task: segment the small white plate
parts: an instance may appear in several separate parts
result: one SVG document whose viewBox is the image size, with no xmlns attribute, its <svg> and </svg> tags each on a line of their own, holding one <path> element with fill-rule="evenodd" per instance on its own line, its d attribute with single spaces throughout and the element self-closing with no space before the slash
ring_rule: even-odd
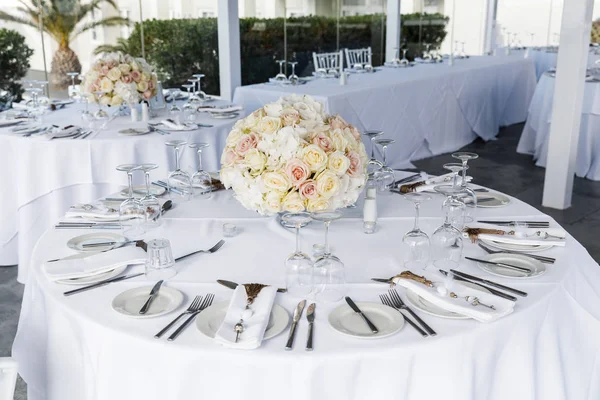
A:
<svg viewBox="0 0 600 400">
<path fill-rule="evenodd" d="M 74 103 L 75 102 L 71 99 L 64 100 L 58 99 L 53 99 L 52 101 L 51 99 L 51 104 L 52 104 L 56 106 L 63 106 L 65 105 Z"/>
<path fill-rule="evenodd" d="M 112 308 L 119 313 L 129 317 L 141 319 L 157 317 L 168 313 L 176 309 L 183 302 L 184 296 L 181 291 L 170 287 L 162 286 L 145 314 L 139 314 L 139 311 L 146 302 L 154 285 L 130 289 L 116 296 L 112 302 Z"/>
<path fill-rule="evenodd" d="M 231 113 L 210 113 L 211 117 L 214 119 L 233 119 L 239 117 L 239 112 L 233 112 Z"/>
<path fill-rule="evenodd" d="M 61 280 L 55 281 L 60 284 L 71 285 L 78 285 L 91 284 L 115 277 L 122 273 L 127 267 L 127 265 L 116 268 L 116 269 L 100 273 L 80 278 L 76 278 Z M 75 259 L 79 259 L 89 257 L 100 252 L 86 252 L 84 253 L 79 253 L 66 257 L 62 258 L 62 260 Z"/>
<path fill-rule="evenodd" d="M 533 278 L 541 275 L 546 272 L 546 267 L 539 261 L 527 256 L 507 253 L 499 253 L 497 254 L 490 254 L 482 258 L 487 261 L 496 262 L 500 262 L 526 268 L 533 270 L 530 274 L 485 263 L 477 262 L 478 267 L 487 272 L 493 275 L 508 278 L 524 279 Z"/>
<path fill-rule="evenodd" d="M 152 131 L 148 129 L 139 129 L 129 128 L 127 129 L 119 130 L 118 133 L 121 134 L 128 136 L 136 136 L 145 135 L 151 133 Z"/>
<path fill-rule="evenodd" d="M 10 119 L 12 120 L 6 119 L 8 120 L 0 120 L 0 127 L 5 127 L 10 126 L 24 122 L 24 120 L 22 119 Z"/>
<path fill-rule="evenodd" d="M 196 326 L 201 333 L 210 338 L 214 338 L 218 330 L 224 319 L 229 306 L 228 300 L 223 302 L 215 303 L 200 313 L 196 319 Z M 276 336 L 285 330 L 288 325 L 290 319 L 287 311 L 278 304 L 274 304 L 271 313 L 263 339 L 266 340 Z"/>
<path fill-rule="evenodd" d="M 388 306 L 379 303 L 367 302 L 357 302 L 356 304 L 359 308 L 377 328 L 379 332 L 374 335 L 360 315 L 353 311 L 348 304 L 344 304 L 340 305 L 329 314 L 328 319 L 329 325 L 336 331 L 345 335 L 357 338 L 366 339 L 377 339 L 387 337 L 393 335 L 403 327 L 404 323 L 404 318 L 398 311 Z"/>
<path fill-rule="evenodd" d="M 122 243 L 128 241 L 125 237 L 121 235 L 113 233 L 91 233 L 74 237 L 67 242 L 68 247 L 79 252 L 98 252 L 105 251 L 120 247 Z M 83 247 L 83 244 L 89 244 L 101 242 L 110 242 L 117 242 L 117 244 L 108 246 Z"/>
<path fill-rule="evenodd" d="M 504 250 L 522 252 L 530 252 L 541 251 L 549 249 L 553 247 L 551 244 L 543 245 L 535 245 L 517 244 L 500 242 L 487 239 L 479 239 L 485 244 L 491 246 L 497 249 Z"/>
<path fill-rule="evenodd" d="M 146 185 L 140 185 L 138 186 L 133 186 L 133 197 L 140 198 L 145 196 L 147 192 Z M 150 193 L 155 196 L 161 196 L 166 193 L 166 189 L 162 187 L 159 187 L 155 185 L 150 185 Z M 129 189 L 125 188 L 119 193 L 123 196 L 128 197 L 129 195 Z"/>
<path fill-rule="evenodd" d="M 64 138 L 74 136 L 80 133 L 82 131 L 77 129 L 72 129 L 68 129 L 60 130 L 60 131 L 53 133 L 53 138 Z"/>
<path fill-rule="evenodd" d="M 484 208 L 493 208 L 504 207 L 510 203 L 510 198 L 502 193 L 495 192 L 491 192 L 479 193 L 476 194 L 478 200 L 477 207 Z M 484 200 L 489 198 L 494 198 L 491 200 Z M 484 201 L 479 202 L 483 199 Z"/>
<path fill-rule="evenodd" d="M 18 134 L 26 134 L 34 132 L 42 129 L 42 126 L 38 124 L 31 124 L 27 125 L 20 125 L 12 129 L 11 132 Z"/>
<path fill-rule="evenodd" d="M 156 125 L 152 125 L 158 129 L 171 132 L 182 132 L 195 130 L 199 129 L 199 125 L 192 123 L 185 123 L 185 125 L 181 125 L 182 129 L 175 129 L 167 126 L 159 122 Z"/>
<path fill-rule="evenodd" d="M 437 306 L 410 290 L 406 290 L 407 304 L 427 314 L 441 318 L 452 319 L 470 319 L 470 317 L 464 315 L 449 311 Z M 458 281 L 454 281 L 454 283 L 476 290 L 487 292 L 489 291 L 468 282 Z"/>
</svg>

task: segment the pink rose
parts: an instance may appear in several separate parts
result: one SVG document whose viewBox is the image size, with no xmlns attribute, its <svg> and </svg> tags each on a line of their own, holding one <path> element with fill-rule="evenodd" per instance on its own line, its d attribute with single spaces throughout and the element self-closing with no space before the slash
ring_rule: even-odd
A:
<svg viewBox="0 0 600 400">
<path fill-rule="evenodd" d="M 352 126 L 350 126 L 350 129 L 352 134 L 356 140 L 360 140 L 361 138 L 361 137 L 360 133 L 356 127 Z"/>
<path fill-rule="evenodd" d="M 152 97 L 152 91 L 150 90 L 148 90 L 143 93 L 143 97 L 147 100 L 151 99 Z"/>
<path fill-rule="evenodd" d="M 349 151 L 346 155 L 350 161 L 350 166 L 347 171 L 349 176 L 356 177 L 362 174 L 362 165 L 360 157 L 358 153 L 354 151 Z"/>
<path fill-rule="evenodd" d="M 116 63 L 113 61 L 111 61 L 107 63 L 108 68 L 111 69 L 116 66 Z"/>
<path fill-rule="evenodd" d="M 153 81 L 149 81 L 148 83 L 148 87 L 149 89 L 153 89 L 154 88 L 154 84 Z"/>
<path fill-rule="evenodd" d="M 291 112 L 285 112 L 281 114 L 281 118 L 283 126 L 292 126 L 296 125 L 300 123 L 301 118 L 299 113 L 295 111 Z"/>
<path fill-rule="evenodd" d="M 300 185 L 299 190 L 300 196 L 305 199 L 315 199 L 318 197 L 317 188 L 316 182 L 312 179 L 309 179 Z"/>
<path fill-rule="evenodd" d="M 237 161 L 241 160 L 242 158 L 232 150 L 228 149 L 229 150 L 226 150 L 222 157 L 222 158 L 221 162 L 225 165 L 231 165 L 235 163 Z"/>
<path fill-rule="evenodd" d="M 101 74 L 103 75 L 107 75 L 109 70 L 109 69 L 108 65 L 105 65 L 101 67 Z"/>
<path fill-rule="evenodd" d="M 258 137 L 255 133 L 251 133 L 243 136 L 237 144 L 235 150 L 239 155 L 245 155 L 249 150 L 257 147 L 258 141 Z"/>
<path fill-rule="evenodd" d="M 336 115 L 329 120 L 329 124 L 332 130 L 341 129 L 343 130 L 349 126 L 339 115 Z"/>
<path fill-rule="evenodd" d="M 330 152 L 334 150 L 334 146 L 333 142 L 326 134 L 322 132 L 318 134 L 313 138 L 312 143 L 318 146 L 324 151 L 326 152 Z"/>
<path fill-rule="evenodd" d="M 309 166 L 300 159 L 295 158 L 288 161 L 285 170 L 285 174 L 289 177 L 291 182 L 293 186 L 298 187 L 307 180 L 310 174 L 310 170 Z"/>
<path fill-rule="evenodd" d="M 127 75 L 123 75 L 125 76 L 122 76 L 121 80 L 125 83 L 131 83 L 132 79 L 131 76 Z"/>
<path fill-rule="evenodd" d="M 139 71 L 132 71 L 130 75 L 131 77 L 135 82 L 139 82 L 141 75 Z"/>
</svg>

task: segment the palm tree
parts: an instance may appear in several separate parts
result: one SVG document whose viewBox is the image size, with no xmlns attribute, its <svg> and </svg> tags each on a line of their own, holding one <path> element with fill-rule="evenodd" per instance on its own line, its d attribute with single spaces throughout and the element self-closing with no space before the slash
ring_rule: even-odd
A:
<svg viewBox="0 0 600 400">
<path fill-rule="evenodd" d="M 134 56 L 139 56 L 135 52 L 134 48 L 130 45 L 128 39 L 124 38 L 117 38 L 117 44 L 113 45 L 105 44 L 97 46 L 94 51 L 94 55 L 98 55 L 104 53 L 120 52 L 126 54 Z"/>
<path fill-rule="evenodd" d="M 91 0 L 85 3 L 81 0 L 26 0 L 18 0 L 21 6 L 17 7 L 20 15 L 13 15 L 0 10 L 0 20 L 19 23 L 39 29 L 41 20 L 44 31 L 57 42 L 59 47 L 53 57 L 51 67 L 51 83 L 60 88 L 64 88 L 70 84 L 70 78 L 66 76 L 66 72 L 81 72 L 81 65 L 75 52 L 69 47 L 71 42 L 79 35 L 97 27 L 129 25 L 129 20 L 118 16 L 113 16 L 97 20 L 87 17 L 93 14 L 95 10 L 100 10 L 104 2 L 118 10 L 114 0 Z"/>
</svg>

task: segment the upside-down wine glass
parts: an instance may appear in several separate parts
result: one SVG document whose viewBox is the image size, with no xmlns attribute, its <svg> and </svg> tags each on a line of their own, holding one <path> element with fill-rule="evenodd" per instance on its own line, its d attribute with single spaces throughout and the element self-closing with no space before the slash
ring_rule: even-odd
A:
<svg viewBox="0 0 600 400">
<path fill-rule="evenodd" d="M 300 228 L 310 222 L 312 219 L 310 214 L 305 212 L 287 213 L 282 216 L 282 221 L 288 226 L 294 226 L 296 233 L 296 250 L 286 258 L 285 264 L 286 268 L 286 286 L 287 292 L 293 296 L 303 297 L 311 292 L 313 283 L 313 261 L 307 254 L 301 251 L 300 246 Z"/>
<path fill-rule="evenodd" d="M 38 96 L 38 101 L 39 105 L 46 107 L 50 104 L 50 99 L 47 94 L 47 89 L 48 81 L 40 81 L 42 80 L 36 82 L 40 85 L 41 90 L 39 98 Z"/>
<path fill-rule="evenodd" d="M 401 61 L 399 55 L 400 51 L 400 47 L 394 47 L 395 53 L 394 52 L 394 57 L 391 62 L 393 65 L 397 65 L 401 64 Z"/>
<path fill-rule="evenodd" d="M 467 195 L 463 193 L 462 188 L 458 179 L 458 173 L 464 170 L 462 164 L 454 163 L 448 163 L 443 165 L 444 169 L 451 171 L 452 175 L 452 186 L 460 189 L 459 192 L 452 198 L 462 203 L 464 207 L 459 210 L 454 208 L 450 216 L 451 222 L 457 229 L 462 230 L 464 226 L 465 222 L 466 205 L 464 197 Z M 448 205 L 449 199 L 446 199 L 442 205 L 443 209 Z"/>
<path fill-rule="evenodd" d="M 205 74 L 194 74 L 193 77 L 197 79 L 197 93 L 196 91 L 197 96 L 202 104 L 207 100 L 207 96 L 206 93 L 201 90 L 201 79 L 205 77 Z"/>
<path fill-rule="evenodd" d="M 191 98 L 195 96 L 189 91 L 196 86 L 193 84 L 184 84 L 181 86 L 187 89 L 187 100 L 182 107 L 183 111 L 184 120 L 187 121 L 194 122 L 196 117 L 197 105 L 194 105 Z"/>
<path fill-rule="evenodd" d="M 298 83 L 299 77 L 296 75 L 295 70 L 295 66 L 296 66 L 298 62 L 296 61 L 295 61 L 288 62 L 292 69 L 291 74 L 288 79 L 289 81 L 292 85 L 296 85 Z"/>
<path fill-rule="evenodd" d="M 284 72 L 283 71 L 283 65 L 284 65 L 286 61 L 284 60 L 278 60 L 275 62 L 279 63 L 280 68 L 279 73 L 274 77 L 275 81 L 280 82 L 286 82 L 287 80 L 287 78 Z"/>
<path fill-rule="evenodd" d="M 194 194 L 199 198 L 204 199 L 208 199 L 211 197 L 212 187 L 212 178 L 207 172 L 202 169 L 202 150 L 210 145 L 207 143 L 190 143 L 189 147 L 196 150 L 197 153 L 198 167 L 197 171 L 193 174 L 191 178 L 191 182 Z"/>
<path fill-rule="evenodd" d="M 388 146 L 396 142 L 392 139 L 381 138 L 374 140 L 376 144 L 382 147 L 382 156 L 383 160 L 381 169 L 375 172 L 375 176 L 380 183 L 379 189 L 380 193 L 385 194 L 392 194 L 390 191 L 392 185 L 395 179 L 395 177 L 393 169 L 387 166 L 387 158 L 386 154 Z"/>
<path fill-rule="evenodd" d="M 441 193 L 447 196 L 443 209 L 445 213 L 445 217 L 443 225 L 436 229 L 431 237 L 431 243 L 433 264 L 436 268 L 445 270 L 454 269 L 458 266 L 462 252 L 463 243 L 462 232 L 453 225 L 451 215 L 464 212 L 465 204 L 458 200 L 457 196 L 462 190 L 460 186 L 444 185 L 439 185 L 434 188 L 436 192 Z"/>
<path fill-rule="evenodd" d="M 406 57 L 407 49 L 402 49 L 402 58 L 399 63 L 402 65 L 408 65 L 409 63 L 408 59 Z"/>
<path fill-rule="evenodd" d="M 68 92 L 69 98 L 73 100 L 73 101 L 77 101 L 81 99 L 80 88 L 79 91 L 76 87 L 75 82 L 75 78 L 80 75 L 78 72 L 68 72 L 67 74 L 71 79 L 71 85 L 68 89 Z"/>
<path fill-rule="evenodd" d="M 159 166 L 155 164 L 141 164 L 139 169 L 145 173 L 146 195 L 139 200 L 144 208 L 146 215 L 146 223 L 147 229 L 151 229 L 160 225 L 161 221 L 161 205 L 159 200 L 151 193 L 150 176 L 150 172 Z"/>
<path fill-rule="evenodd" d="M 452 154 L 453 158 L 461 160 L 463 165 L 462 174 L 462 179 L 461 186 L 463 189 L 464 201 L 467 206 L 465 216 L 465 222 L 472 222 L 474 219 L 474 215 L 477 208 L 477 197 L 476 193 L 472 190 L 468 184 L 467 179 L 468 161 L 476 159 L 479 157 L 477 153 L 463 152 L 457 152 Z"/>
<path fill-rule="evenodd" d="M 314 277 L 315 297 L 318 301 L 331 302 L 335 302 L 341 300 L 345 294 L 346 290 L 346 282 L 344 269 L 344 265 L 340 259 L 331 253 L 329 245 L 329 226 L 331 222 L 342 217 L 342 213 L 335 211 L 316 211 L 311 214 L 313 219 L 323 222 L 325 226 L 325 245 L 324 254 L 315 260 L 314 267 Z"/>
<path fill-rule="evenodd" d="M 180 149 L 184 147 L 187 143 L 185 140 L 170 140 L 165 143 L 168 147 L 173 147 L 175 152 L 175 170 L 169 174 L 167 183 L 170 197 L 174 200 L 186 201 L 190 200 L 192 193 L 191 179 L 188 173 L 180 169 Z"/>
<path fill-rule="evenodd" d="M 370 159 L 368 163 L 368 172 L 373 172 L 380 169 L 383 165 L 381 161 L 377 160 L 375 156 L 375 146 L 376 148 L 375 139 L 380 136 L 383 135 L 384 131 L 374 130 L 364 131 L 363 135 L 368 137 L 371 142 L 371 155 Z"/>
<path fill-rule="evenodd" d="M 98 109 L 94 114 L 94 118 L 97 120 L 107 120 L 109 116 L 108 117 L 108 113 L 104 110 L 104 106 L 102 102 L 102 99 L 106 93 L 107 92 L 101 91 L 95 91 L 94 94 L 96 99 L 98 103 Z"/>
<path fill-rule="evenodd" d="M 196 107 L 202 103 L 202 100 L 199 98 L 198 93 L 196 90 L 196 85 L 199 81 L 199 79 L 195 77 L 192 78 L 188 79 L 188 83 L 189 81 L 192 86 L 192 89 L 191 96 L 189 99 L 190 103 L 195 105 Z"/>
<path fill-rule="evenodd" d="M 116 169 L 127 173 L 128 181 L 128 198 L 121 203 L 119 210 L 119 219 L 123 235 L 131 239 L 141 236 L 145 231 L 146 213 L 141 201 L 133 197 L 133 172 L 140 169 L 140 165 L 134 164 L 123 164 L 116 167 Z"/>
<path fill-rule="evenodd" d="M 415 207 L 415 217 L 413 229 L 406 233 L 403 238 L 403 242 L 408 248 L 404 256 L 404 267 L 408 269 L 426 269 L 429 260 L 430 252 L 430 240 L 427 234 L 419 228 L 419 212 L 421 203 L 431 200 L 431 196 L 424 193 L 413 192 L 403 195 L 405 199 L 413 202 Z"/>
<path fill-rule="evenodd" d="M 172 104 L 169 108 L 169 118 L 173 119 L 176 123 L 180 124 L 181 122 L 181 115 L 182 109 L 178 106 L 177 102 L 177 98 L 178 98 L 181 92 L 180 89 L 172 89 L 170 94 L 173 100 L 172 99 Z"/>
</svg>

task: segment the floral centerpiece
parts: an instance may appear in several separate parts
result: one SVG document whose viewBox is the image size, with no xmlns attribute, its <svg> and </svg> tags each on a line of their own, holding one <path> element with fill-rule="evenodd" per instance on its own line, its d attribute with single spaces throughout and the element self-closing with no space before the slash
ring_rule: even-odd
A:
<svg viewBox="0 0 600 400">
<path fill-rule="evenodd" d="M 222 155 L 220 177 L 226 188 L 232 188 L 238 201 L 245 207 L 265 215 L 271 215 L 282 211 L 297 212 L 303 211 L 332 210 L 354 204 L 365 185 L 368 158 L 358 130 L 344 121 L 340 116 L 329 116 L 324 113 L 323 105 L 309 96 L 292 95 L 266 105 L 235 124 L 226 141 L 226 146 Z"/>
<path fill-rule="evenodd" d="M 82 84 L 84 93 L 91 94 L 99 91 L 106 92 L 99 100 L 103 105 L 118 106 L 124 103 L 131 106 L 143 100 L 148 101 L 157 94 L 157 78 L 148 64 L 143 58 L 137 58 L 121 53 L 110 53 L 95 61 L 85 76 Z"/>
</svg>

